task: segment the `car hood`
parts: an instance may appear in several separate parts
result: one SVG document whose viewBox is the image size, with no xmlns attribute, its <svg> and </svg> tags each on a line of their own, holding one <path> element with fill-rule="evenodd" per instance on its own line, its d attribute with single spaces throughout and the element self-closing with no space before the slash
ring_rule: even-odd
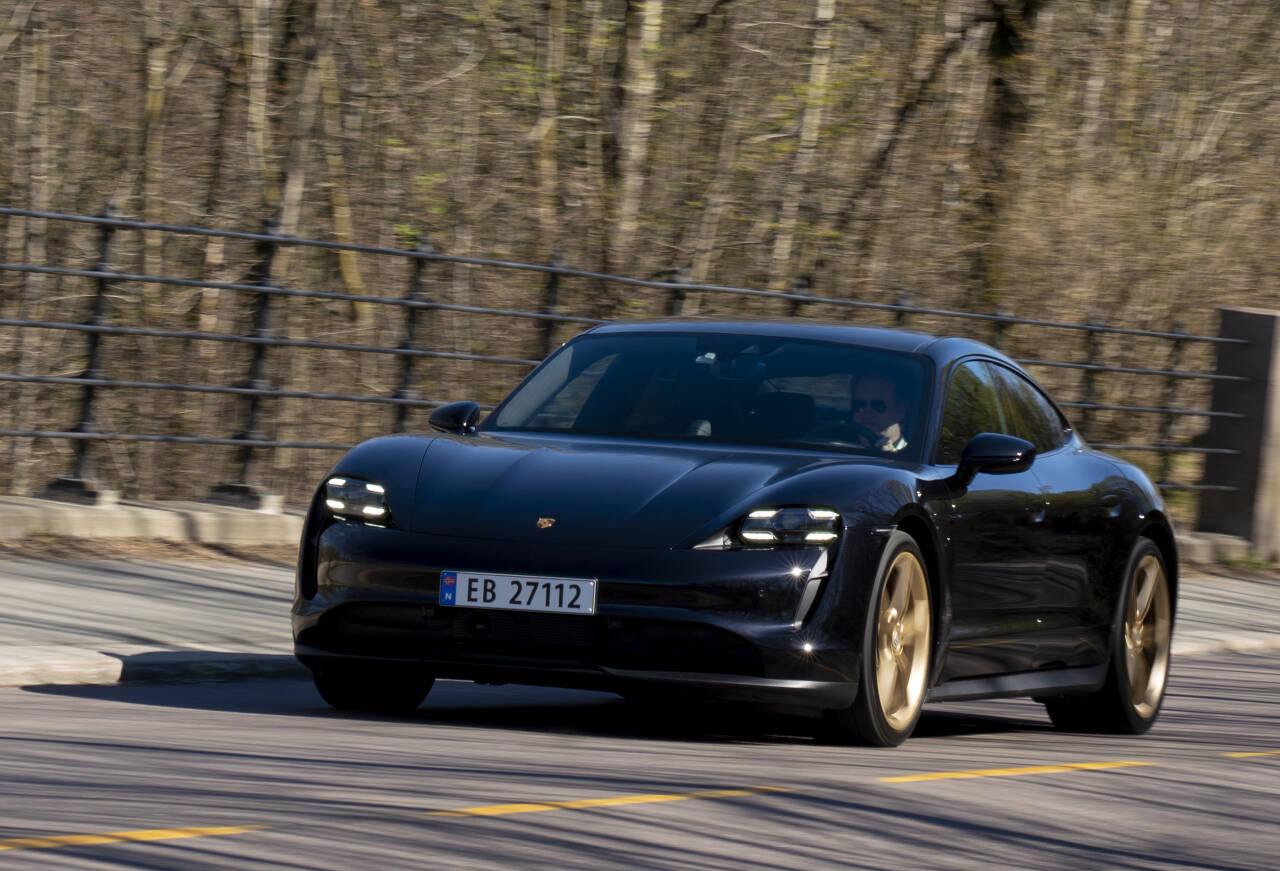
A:
<svg viewBox="0 0 1280 871">
<path fill-rule="evenodd" d="M 664 547 L 690 546 L 753 508 L 763 505 L 813 502 L 838 508 L 835 497 L 876 489 L 895 476 L 887 463 L 876 459 L 834 458 L 818 453 L 659 444 L 583 438 L 480 437 L 440 437 L 430 444 L 421 466 L 413 527 L 416 532 L 534 543 Z"/>
</svg>

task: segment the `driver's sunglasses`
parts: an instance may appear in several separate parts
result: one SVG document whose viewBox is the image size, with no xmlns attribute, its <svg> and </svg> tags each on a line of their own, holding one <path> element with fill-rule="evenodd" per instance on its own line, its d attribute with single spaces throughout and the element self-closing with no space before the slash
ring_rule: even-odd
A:
<svg viewBox="0 0 1280 871">
<path fill-rule="evenodd" d="M 864 410 L 869 406 L 875 413 L 884 413 L 887 408 L 887 404 L 884 400 L 880 399 L 865 400 L 861 399 L 854 399 L 851 401 L 852 411 L 856 412 Z"/>
</svg>

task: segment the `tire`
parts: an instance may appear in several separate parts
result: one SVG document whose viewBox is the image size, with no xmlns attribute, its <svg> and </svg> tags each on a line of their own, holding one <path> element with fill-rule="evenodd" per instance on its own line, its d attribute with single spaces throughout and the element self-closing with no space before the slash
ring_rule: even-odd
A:
<svg viewBox="0 0 1280 871">
<path fill-rule="evenodd" d="M 320 696 L 333 708 L 341 710 L 396 715 L 408 715 L 417 709 L 433 686 L 434 678 L 418 669 L 394 664 L 374 663 L 324 663 L 312 667 L 313 679 Z"/>
<path fill-rule="evenodd" d="M 897 746 L 907 739 L 917 724 L 927 691 L 934 638 L 931 592 L 926 563 L 917 542 L 908 534 L 895 530 L 887 544 L 870 595 L 863 635 L 859 687 L 852 707 L 828 712 L 828 720 L 837 738 L 873 746 Z"/>
<path fill-rule="evenodd" d="M 1156 721 L 1163 700 L 1170 662 L 1173 619 L 1173 600 L 1164 559 L 1159 549 L 1149 538 L 1139 538 L 1127 563 L 1117 613 L 1113 622 L 1110 658 L 1105 685 L 1097 693 L 1043 699 L 1047 712 L 1055 727 L 1065 731 L 1133 735 L 1146 733 Z"/>
</svg>

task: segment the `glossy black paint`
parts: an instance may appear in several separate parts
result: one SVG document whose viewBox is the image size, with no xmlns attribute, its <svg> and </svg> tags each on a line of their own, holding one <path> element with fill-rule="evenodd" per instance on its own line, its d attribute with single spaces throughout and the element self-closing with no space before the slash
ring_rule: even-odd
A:
<svg viewBox="0 0 1280 871">
<path fill-rule="evenodd" d="M 610 324 L 588 332 L 594 336 L 706 333 L 817 340 L 914 355 L 927 365 L 922 458 L 916 461 L 830 448 L 733 444 L 687 438 L 659 439 L 498 430 L 496 411 L 475 429 L 474 406 L 456 402 L 431 416 L 441 435 L 378 438 L 352 449 L 330 473 L 384 483 L 390 520 L 378 527 L 332 518 L 319 492 L 306 521 L 293 614 L 297 655 L 307 664 L 356 658 L 419 662 L 436 676 L 625 690 L 656 685 L 707 695 L 844 708 L 854 699 L 870 587 L 889 531 L 900 528 L 915 536 L 929 563 L 937 629 L 932 698 L 1077 692 L 1098 688 L 1108 658 L 1125 560 L 1140 535 L 1157 541 L 1176 586 L 1177 559 L 1171 528 L 1157 491 L 1137 468 L 1092 450 L 1070 429 L 1047 452 L 1011 434 L 978 435 L 956 464 L 935 464 L 950 378 L 958 365 L 979 361 L 1029 377 L 1008 358 L 977 342 L 898 331 L 796 323 L 663 321 Z M 599 580 L 598 613 L 587 617 L 444 608 L 438 601 L 440 572 L 446 568 Z M 718 549 L 706 546 L 754 508 L 783 505 L 828 506 L 842 515 L 841 537 L 832 546 Z"/>
</svg>

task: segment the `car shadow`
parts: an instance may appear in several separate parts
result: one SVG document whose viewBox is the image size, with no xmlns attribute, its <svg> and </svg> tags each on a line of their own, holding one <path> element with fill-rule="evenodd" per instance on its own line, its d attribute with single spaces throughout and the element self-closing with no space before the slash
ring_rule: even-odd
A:
<svg viewBox="0 0 1280 871">
<path fill-rule="evenodd" d="M 736 703 L 681 700 L 632 702 L 610 693 L 514 685 L 480 686 L 460 681 L 439 681 L 422 707 L 409 716 L 386 716 L 333 710 L 320 699 L 309 680 L 252 678 L 230 681 L 96 685 L 51 685 L 24 687 L 25 692 L 114 703 L 221 712 L 339 720 L 386 721 L 467 728 L 719 743 L 838 743 L 816 713 Z M 965 710 L 925 710 L 914 734 L 915 739 L 1052 730 L 1047 720 L 1026 705 L 989 714 Z"/>
</svg>

